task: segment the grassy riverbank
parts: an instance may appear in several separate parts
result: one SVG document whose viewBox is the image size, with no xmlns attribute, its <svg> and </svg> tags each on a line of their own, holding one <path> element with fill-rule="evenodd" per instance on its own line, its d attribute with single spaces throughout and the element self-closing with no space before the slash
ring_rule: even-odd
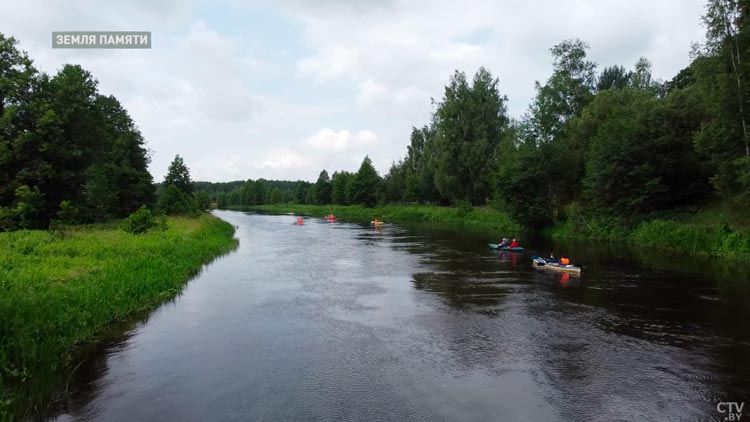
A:
<svg viewBox="0 0 750 422">
<path fill-rule="evenodd" d="M 551 227 L 544 234 L 553 239 L 602 240 L 626 243 L 687 254 L 745 260 L 750 260 L 750 218 L 742 211 L 722 204 L 693 213 L 643 221 L 631 227 L 611 219 L 601 218 L 570 218 Z M 332 212 L 338 217 L 345 220 L 366 222 L 376 218 L 389 222 L 425 222 L 456 227 L 469 227 L 503 232 L 515 236 L 523 229 L 513 221 L 504 212 L 488 207 L 468 209 L 426 206 L 401 206 L 393 205 L 370 209 L 358 206 L 336 206 L 290 205 L 258 205 L 248 209 L 277 214 L 290 213 L 322 217 Z"/>
<path fill-rule="evenodd" d="M 234 248 L 237 243 L 232 226 L 208 214 L 195 218 L 169 217 L 167 231 L 154 230 L 142 235 L 134 235 L 121 231 L 119 222 L 103 225 L 74 227 L 63 236 L 47 231 L 24 231 L 0 233 L 0 419 L 20 416 L 26 412 L 39 413 L 62 387 L 64 368 L 77 363 L 70 361 L 70 353 L 78 343 L 94 339 L 98 332 L 113 322 L 139 311 L 151 308 L 162 301 L 178 294 L 186 281 L 211 259 Z"/>
<path fill-rule="evenodd" d="M 248 208 L 252 210 L 274 214 L 293 213 L 303 215 L 322 217 L 331 213 L 344 220 L 363 222 L 368 222 L 376 218 L 388 222 L 409 222 L 438 223 L 444 226 L 453 226 L 491 229 L 515 234 L 522 230 L 520 226 L 512 221 L 506 213 L 488 207 L 466 208 L 468 209 L 428 206 L 408 206 L 392 205 L 375 208 L 367 208 L 359 206 L 343 206 L 329 205 L 325 206 L 307 205 L 264 205 Z"/>
<path fill-rule="evenodd" d="M 628 243 L 640 246 L 698 256 L 707 256 L 750 261 L 750 213 L 724 204 L 719 204 L 694 212 L 647 220 L 635 224 L 629 228 L 613 219 L 599 218 L 571 218 L 552 227 L 545 233 L 550 237 L 556 239 L 603 240 Z"/>
</svg>

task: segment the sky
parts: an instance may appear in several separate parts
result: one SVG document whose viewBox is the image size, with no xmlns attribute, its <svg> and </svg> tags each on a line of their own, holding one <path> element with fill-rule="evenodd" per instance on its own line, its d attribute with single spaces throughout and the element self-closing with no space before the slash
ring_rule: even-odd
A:
<svg viewBox="0 0 750 422">
<path fill-rule="evenodd" d="M 579 38 L 591 45 L 587 56 L 601 67 L 618 64 L 631 69 L 640 56 L 652 61 L 654 77 L 667 80 L 689 64 L 691 44 L 705 39 L 700 20 L 706 0 L 525 0 L 426 1 L 406 0 L 140 0 L 118 1 L 74 0 L 0 0 L 0 33 L 17 38 L 40 70 L 52 75 L 66 63 L 80 64 L 97 78 L 101 93 L 119 98 L 145 137 L 151 156 L 150 170 L 156 181 L 162 181 L 169 163 L 177 153 L 184 157 L 194 180 L 223 181 L 254 179 L 315 180 L 322 169 L 356 171 L 365 155 L 369 155 L 381 175 L 406 152 L 411 128 L 428 124 L 435 100 L 440 100 L 451 73 L 460 69 L 470 77 L 483 65 L 498 79 L 500 92 L 508 97 L 508 115 L 521 118 L 534 94 L 534 81 L 545 82 L 552 70 L 549 48 L 565 39 Z M 152 31 L 151 50 L 51 49 L 51 31 L 97 31 Z"/>
</svg>

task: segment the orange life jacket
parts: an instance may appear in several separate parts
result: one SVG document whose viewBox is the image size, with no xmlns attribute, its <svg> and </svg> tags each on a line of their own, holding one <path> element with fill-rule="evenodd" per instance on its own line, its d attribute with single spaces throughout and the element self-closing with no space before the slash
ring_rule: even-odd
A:
<svg viewBox="0 0 750 422">
<path fill-rule="evenodd" d="M 570 260 L 568 258 L 564 257 L 563 256 L 560 260 L 560 263 L 563 265 L 568 265 L 570 264 Z"/>
</svg>

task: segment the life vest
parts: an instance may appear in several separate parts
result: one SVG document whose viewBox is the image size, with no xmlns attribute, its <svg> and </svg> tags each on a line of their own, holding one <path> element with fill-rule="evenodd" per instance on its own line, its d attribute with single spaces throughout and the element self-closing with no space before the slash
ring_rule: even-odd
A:
<svg viewBox="0 0 750 422">
<path fill-rule="evenodd" d="M 560 260 L 560 263 L 563 265 L 568 265 L 570 264 L 570 260 L 568 258 L 564 257 L 563 256 Z"/>
</svg>

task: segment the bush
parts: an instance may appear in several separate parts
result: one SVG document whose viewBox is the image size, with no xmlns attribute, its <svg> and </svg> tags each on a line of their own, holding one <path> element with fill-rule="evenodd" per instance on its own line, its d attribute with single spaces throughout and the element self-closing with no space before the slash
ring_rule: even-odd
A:
<svg viewBox="0 0 750 422">
<path fill-rule="evenodd" d="M 180 190 L 176 186 L 170 185 L 165 187 L 159 197 L 157 205 L 157 210 L 161 213 L 169 215 L 194 215 L 198 213 L 192 196 Z"/>
<path fill-rule="evenodd" d="M 134 234 L 141 234 L 146 232 L 157 225 L 151 212 L 145 205 L 143 205 L 129 216 L 126 222 L 125 231 Z"/>
<path fill-rule="evenodd" d="M 72 202 L 68 200 L 63 200 L 60 204 L 60 209 L 57 214 L 60 223 L 68 225 L 69 224 L 75 224 L 79 222 L 79 208 Z"/>
<path fill-rule="evenodd" d="M 160 215 L 156 217 L 156 227 L 161 231 L 165 231 L 168 229 L 167 218 L 165 215 Z"/>
</svg>

